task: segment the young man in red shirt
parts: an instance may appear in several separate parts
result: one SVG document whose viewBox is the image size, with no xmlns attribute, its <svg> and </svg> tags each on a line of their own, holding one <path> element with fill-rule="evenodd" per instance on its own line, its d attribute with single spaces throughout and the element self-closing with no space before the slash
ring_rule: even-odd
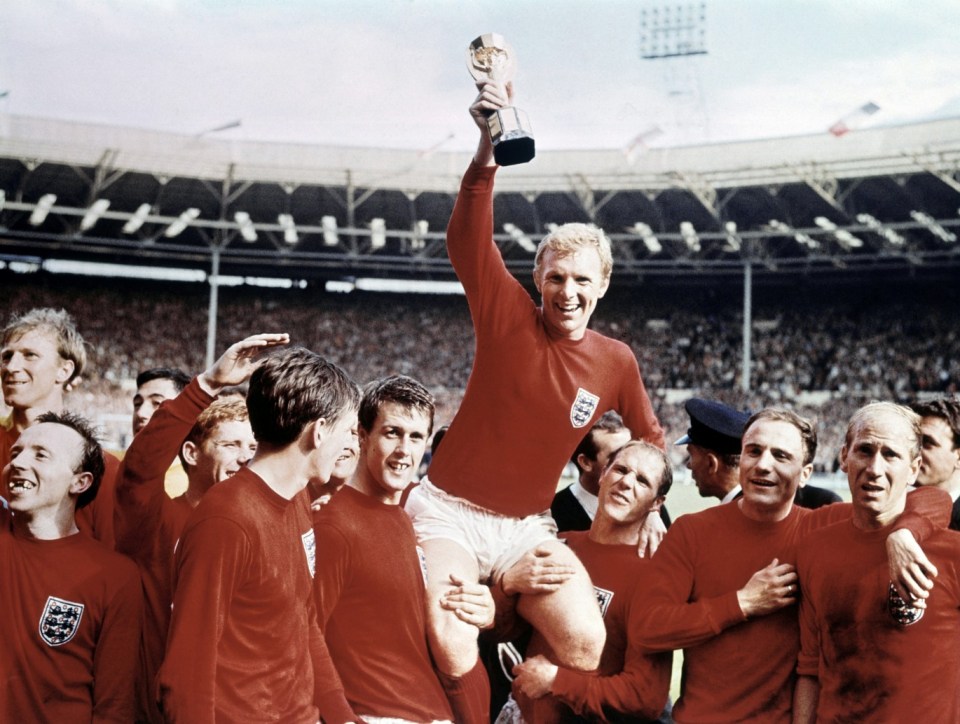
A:
<svg viewBox="0 0 960 724">
<path fill-rule="evenodd" d="M 145 609 L 138 694 L 139 718 L 145 721 L 162 721 L 155 694 L 155 678 L 164 655 L 173 601 L 176 546 L 188 518 L 207 490 L 237 473 L 251 460 L 257 447 L 244 400 L 237 396 L 216 399 L 223 388 L 245 383 L 257 365 L 256 358 L 263 350 L 289 342 L 286 334 L 263 334 L 252 336 L 231 346 L 210 368 L 190 382 L 174 398 L 158 403 L 145 426 L 138 431 L 122 462 L 117 484 L 115 529 L 117 550 L 131 558 L 139 567 L 143 584 Z M 170 460 L 179 454 L 188 477 L 188 488 L 176 498 L 169 498 L 165 489 Z"/>
<path fill-rule="evenodd" d="M 462 720 L 455 694 L 449 702 L 434 666 L 427 641 L 424 560 L 408 517 L 398 503 L 414 479 L 434 424 L 433 396 L 417 381 L 399 374 L 371 382 L 365 388 L 359 411 L 359 457 L 353 477 L 314 517 L 317 546 L 324 556 L 315 580 L 319 619 L 332 657 L 343 684 L 343 699 L 321 702 L 321 717 L 329 724 L 352 720 L 403 722 L 449 722 Z M 463 621 L 480 628 L 493 622 L 493 603 L 488 588 L 477 583 L 459 582 L 444 603 Z"/>
<path fill-rule="evenodd" d="M 261 720 L 316 724 L 320 716 L 317 704 L 340 686 L 317 622 L 313 591 L 317 555 L 306 487 L 311 479 L 327 480 L 353 426 L 359 396 L 356 386 L 338 366 L 303 348 L 291 348 L 267 356 L 251 375 L 247 400 L 250 422 L 259 447 L 250 464 L 206 493 L 185 524 L 176 552 L 177 577 L 167 650 L 158 678 L 161 707 L 168 720 L 199 722 Z"/>
<path fill-rule="evenodd" d="M 81 381 L 87 363 L 86 344 L 76 327 L 73 319 L 66 311 L 47 308 L 35 308 L 21 315 L 13 315 L 0 335 L 0 372 L 4 401 L 12 410 L 10 419 L 0 421 L 0 469 L 9 462 L 10 449 L 20 434 L 31 425 L 38 416 L 46 412 L 59 413 L 65 411 L 65 394 Z M 80 530 L 113 547 L 113 493 L 120 460 L 107 453 L 104 458 L 106 467 L 100 487 L 100 492 L 91 504 L 78 511 L 77 523 Z"/>
<path fill-rule="evenodd" d="M 478 659 L 477 631 L 438 605 L 453 574 L 463 581 L 497 581 L 530 550 L 547 546 L 560 562 L 576 567 L 577 573 L 554 593 L 521 597 L 518 607 L 523 616 L 546 636 L 561 662 L 576 669 L 591 670 L 599 664 L 605 633 L 587 573 L 571 551 L 558 541 L 549 508 L 563 469 L 587 428 L 607 409 L 617 410 L 633 434 L 663 447 L 663 433 L 650 404 L 634 354 L 627 345 L 587 329 L 589 320 L 609 285 L 612 263 L 609 241 L 601 230 L 582 224 L 567 224 L 543 239 L 537 252 L 533 277 L 542 301 L 539 307 L 507 268 L 493 237 L 493 185 L 496 168 L 485 115 L 509 104 L 510 88 L 492 79 L 478 82 L 480 93 L 469 111 L 481 132 L 477 151 L 463 179 L 447 232 L 447 252 L 466 293 L 476 333 L 476 357 L 462 403 L 430 467 L 429 478 L 412 492 L 406 504 L 428 563 L 430 644 L 440 671 L 476 691 L 477 710 L 469 722 L 483 722 L 489 718 L 489 687 Z"/>
<path fill-rule="evenodd" d="M 86 420 L 72 414 L 45 413 L 34 418 L 14 442 L 3 475 L 3 492 L 10 508 L 0 508 L 0 638 L 4 642 L 0 662 L 0 720 L 11 722 L 42 721 L 133 721 L 137 655 L 142 613 L 140 582 L 135 565 L 78 530 L 75 510 L 89 504 L 97 495 L 104 470 L 103 452 Z"/>
<path fill-rule="evenodd" d="M 646 442 L 634 440 L 613 452 L 600 480 L 598 508 L 589 530 L 564 533 L 563 538 L 584 564 L 592 580 L 607 632 L 606 644 L 596 675 L 556 665 L 544 637 L 535 631 L 527 650 L 527 659 L 514 668 L 513 693 L 526 722 L 550 722 L 591 720 L 644 722 L 658 719 L 667 701 L 672 669 L 672 653 L 649 654 L 642 649 L 630 625 L 631 612 L 646 605 L 640 585 L 640 571 L 653 563 L 636 555 L 640 531 L 649 513 L 659 510 L 672 483 L 672 470 L 664 452 Z"/>
</svg>

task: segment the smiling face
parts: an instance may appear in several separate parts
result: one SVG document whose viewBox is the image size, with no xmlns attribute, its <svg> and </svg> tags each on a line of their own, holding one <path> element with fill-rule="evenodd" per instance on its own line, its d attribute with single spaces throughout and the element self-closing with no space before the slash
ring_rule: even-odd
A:
<svg viewBox="0 0 960 724">
<path fill-rule="evenodd" d="M 417 472 L 430 434 L 430 418 L 426 413 L 416 408 L 390 401 L 382 404 L 370 430 L 359 429 L 360 453 L 354 484 L 360 491 L 386 504 L 398 504 L 403 491 L 409 486 Z"/>
<path fill-rule="evenodd" d="M 61 357 L 58 350 L 57 339 L 53 331 L 38 326 L 10 339 L 0 351 L 0 376 L 4 399 L 9 406 L 15 409 L 29 409 L 58 410 L 62 405 L 63 386 L 70 378 L 74 369 L 74 363 Z"/>
<path fill-rule="evenodd" d="M 187 474 L 192 487 L 197 491 L 202 492 L 234 475 L 252 459 L 257 449 L 257 445 L 249 421 L 233 419 L 220 422 L 213 427 L 208 435 L 197 444 L 190 441 L 185 442 L 183 452 L 187 466 Z"/>
<path fill-rule="evenodd" d="M 38 423 L 24 430 L 11 449 L 11 461 L 3 471 L 4 492 L 11 510 L 19 514 L 33 518 L 44 515 L 61 516 L 72 516 L 76 505 L 76 498 L 89 487 L 93 477 L 88 473 L 76 472 L 83 454 L 84 441 L 81 435 L 69 427 L 55 423 Z"/>
<path fill-rule="evenodd" d="M 796 491 L 800 484 L 808 479 L 812 471 L 812 464 L 804 464 L 804 447 L 800 431 L 795 425 L 783 420 L 759 419 L 744 431 L 740 464 L 740 482 L 743 492 L 742 510 L 750 517 L 763 520 L 779 520 L 789 514 Z"/>
<path fill-rule="evenodd" d="M 609 278 L 603 277 L 600 256 L 595 247 L 583 246 L 569 253 L 559 253 L 550 247 L 544 250 L 534 280 L 542 299 L 543 318 L 548 331 L 552 336 L 576 340 L 581 339 L 584 335 L 599 298 L 603 297 L 609 285 Z"/>
<path fill-rule="evenodd" d="M 861 421 L 851 429 L 848 439 L 841 452 L 841 468 L 847 475 L 854 508 L 854 520 L 861 528 L 877 528 L 889 524 L 904 510 L 907 489 L 915 483 L 920 469 L 920 457 L 915 451 L 917 440 L 913 428 L 904 416 L 879 410 Z"/>
<path fill-rule="evenodd" d="M 664 499 L 658 492 L 664 469 L 664 460 L 656 451 L 637 444 L 630 444 L 620 451 L 605 470 L 600 481 L 598 515 L 619 526 L 639 525 L 651 511 L 658 510 Z"/>
</svg>

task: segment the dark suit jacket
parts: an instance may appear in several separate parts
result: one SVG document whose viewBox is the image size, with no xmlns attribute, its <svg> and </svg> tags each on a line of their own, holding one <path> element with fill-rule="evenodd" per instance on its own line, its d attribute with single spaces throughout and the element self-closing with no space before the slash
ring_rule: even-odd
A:
<svg viewBox="0 0 960 724">
<path fill-rule="evenodd" d="M 835 492 L 825 489 L 810 485 L 804 487 L 798 488 L 794 502 L 798 506 L 811 509 L 815 509 L 830 504 L 837 502 L 842 502 L 842 498 Z"/>
<path fill-rule="evenodd" d="M 949 527 L 952 530 L 960 531 L 960 497 L 958 500 L 953 503 L 951 519 Z"/>
</svg>

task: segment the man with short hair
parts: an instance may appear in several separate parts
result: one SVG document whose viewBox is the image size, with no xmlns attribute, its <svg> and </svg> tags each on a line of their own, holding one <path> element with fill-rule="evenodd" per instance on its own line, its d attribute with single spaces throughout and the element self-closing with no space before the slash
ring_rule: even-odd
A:
<svg viewBox="0 0 960 724">
<path fill-rule="evenodd" d="M 232 345 L 211 367 L 188 384 L 180 394 L 162 403 L 135 437 L 122 462 L 116 490 L 116 550 L 130 557 L 139 567 L 143 583 L 146 613 L 142 636 L 138 698 L 139 718 L 145 721 L 162 721 L 156 702 L 154 679 L 163 659 L 174 594 L 175 550 L 186 521 L 205 493 L 236 473 L 252 459 L 256 446 L 244 400 L 238 397 L 216 398 L 221 389 L 245 382 L 257 367 L 255 357 L 264 350 L 289 342 L 286 334 L 260 334 Z M 179 454 L 188 475 L 188 488 L 173 500 L 164 492 L 169 460 Z"/>
<path fill-rule="evenodd" d="M 463 179 L 447 232 L 448 254 L 467 295 L 476 334 L 476 358 L 463 400 L 425 479 L 410 495 L 406 504 L 425 554 L 430 578 L 428 597 L 431 647 L 439 669 L 452 678 L 472 677 L 467 685 L 476 691 L 477 709 L 468 722 L 486 722 L 489 717 L 489 687 L 477 657 L 477 627 L 467 626 L 438 605 L 452 575 L 471 581 L 497 580 L 528 551 L 543 545 L 578 572 L 556 592 L 521 598 L 518 606 L 523 616 L 546 635 L 562 663 L 589 671 L 598 665 L 605 635 L 588 576 L 573 554 L 557 540 L 549 508 L 563 469 L 587 428 L 606 409 L 616 409 L 635 435 L 663 447 L 663 434 L 647 395 L 634 354 L 627 345 L 587 329 L 597 303 L 609 286 L 612 264 L 609 241 L 601 230 L 582 224 L 567 224 L 550 233 L 538 246 L 532 277 L 543 301 L 539 307 L 505 265 L 493 236 L 493 184 L 496 168 L 486 122 L 487 113 L 507 105 L 513 88 L 495 80 L 478 81 L 479 95 L 469 110 L 481 133 L 477 151 Z"/>
<path fill-rule="evenodd" d="M 135 436 L 147 423 L 163 402 L 176 397 L 190 382 L 191 377 L 181 370 L 175 368 L 159 367 L 142 371 L 136 376 L 136 391 L 133 398 L 132 432 Z M 169 497 L 174 498 L 179 497 L 189 487 L 186 473 L 178 455 L 174 455 L 165 476 L 165 489 Z"/>
<path fill-rule="evenodd" d="M 812 424 L 792 411 L 768 407 L 753 415 L 744 427 L 739 471 L 743 497 L 733 503 L 680 517 L 671 528 L 644 576 L 645 604 L 637 613 L 634 624 L 642 645 L 651 650 L 684 649 L 682 687 L 672 713 L 677 722 L 731 721 L 787 721 L 790 717 L 799 634 L 795 604 L 797 575 L 794 568 L 797 544 L 811 531 L 850 517 L 850 504 L 838 504 L 811 511 L 792 504 L 799 483 L 810 476 L 818 438 Z M 915 546 L 910 530 L 922 536 L 929 533 L 929 525 L 915 516 L 898 520 L 898 530 L 888 535 L 894 561 L 902 561 L 903 547 Z M 945 524 L 942 493 L 911 496 L 909 506 L 916 513 L 937 517 Z M 933 569 L 920 552 L 914 561 L 929 574 Z M 897 581 L 908 576 L 910 565 L 897 572 Z M 919 592 L 919 586 L 912 579 L 907 582 Z"/>
<path fill-rule="evenodd" d="M 166 654 L 158 676 L 161 707 L 167 719 L 195 722 L 262 720 L 303 723 L 319 721 L 317 703 L 340 686 L 317 623 L 312 587 L 316 564 L 316 548 L 305 487 L 310 479 L 326 480 L 348 438 L 358 402 L 357 387 L 339 367 L 304 348 L 290 348 L 267 356 L 251 374 L 246 400 L 250 422 L 258 446 L 255 458 L 235 475 L 207 492 L 188 519 L 177 545 L 175 594 Z"/>
<path fill-rule="evenodd" d="M 629 441 L 631 437 L 630 431 L 625 427 L 619 414 L 612 410 L 604 413 L 592 426 L 575 450 L 571 458 L 578 471 L 578 480 L 556 494 L 551 505 L 551 512 L 559 532 L 574 530 L 588 530 L 597 511 L 600 479 L 611 454 Z"/>
<path fill-rule="evenodd" d="M 908 408 L 885 401 L 864 406 L 851 417 L 840 457 L 842 470 L 847 474 L 853 505 L 853 517 L 817 531 L 799 546 L 797 568 L 803 594 L 800 607 L 801 641 L 795 699 L 794 722 L 834 721 L 917 722 L 960 722 L 960 702 L 956 694 L 960 661 L 960 571 L 960 533 L 943 529 L 925 540 L 923 548 L 940 574 L 924 608 L 899 596 L 890 580 L 884 543 L 887 533 L 904 514 L 909 487 L 913 486 L 921 466 L 921 418 Z"/>
<path fill-rule="evenodd" d="M 142 612 L 140 581 L 134 564 L 78 531 L 75 510 L 89 504 L 97 495 L 104 470 L 103 452 L 90 425 L 76 414 L 47 412 L 34 417 L 12 445 L 10 459 L 3 470 L 3 494 L 9 506 L 0 508 L 0 640 L 4 641 L 0 662 L 0 720 L 11 722 L 42 721 L 97 721 L 128 722 L 133 720 L 137 652 Z"/>
<path fill-rule="evenodd" d="M 912 404 L 911 409 L 921 416 L 921 464 L 917 481 L 917 485 L 938 487 L 948 493 L 953 501 L 950 529 L 960 531 L 960 400 L 953 398 L 943 398 Z"/>
<path fill-rule="evenodd" d="M 343 698 L 321 702 L 320 716 L 329 724 L 362 719 L 366 722 L 424 722 L 453 721 L 457 702 L 449 702 L 431 660 L 426 631 L 425 570 L 412 525 L 399 502 L 416 474 L 433 426 L 434 404 L 432 395 L 417 381 L 399 374 L 370 382 L 364 389 L 358 416 L 360 452 L 353 478 L 313 517 L 317 546 L 324 556 L 315 580 L 319 619 L 329 650 L 343 684 Z M 493 602 L 486 587 L 476 583 L 457 582 L 450 600 L 467 599 L 457 610 L 459 618 L 473 625 L 488 625 L 493 619 Z M 384 604 L 390 607 L 389 615 L 383 615 Z"/>
<path fill-rule="evenodd" d="M 677 440 L 674 445 L 687 445 L 688 457 L 686 465 L 702 497 L 715 497 L 722 503 L 727 503 L 739 498 L 742 494 L 739 478 L 739 466 L 743 428 L 751 414 L 739 411 L 719 401 L 691 398 L 684 403 L 684 407 L 690 418 L 690 426 L 686 434 Z"/>
<path fill-rule="evenodd" d="M 4 400 L 12 411 L 9 420 L 0 421 L 0 469 L 10 461 L 10 448 L 22 432 L 30 426 L 38 416 L 46 412 L 60 413 L 65 410 L 65 393 L 79 383 L 87 364 L 86 345 L 71 316 L 64 309 L 34 308 L 21 315 L 12 315 L 0 335 L 0 378 Z M 104 454 L 106 468 L 101 485 L 101 492 L 90 505 L 78 510 L 77 524 L 80 530 L 113 547 L 113 494 L 119 461 L 112 455 Z"/>
<path fill-rule="evenodd" d="M 190 376 L 186 373 L 179 369 L 163 367 L 142 370 L 136 377 L 136 391 L 133 398 L 132 430 L 135 435 L 148 423 L 153 414 L 164 401 L 176 397 L 190 383 Z"/>
<path fill-rule="evenodd" d="M 632 608 L 645 606 L 644 591 L 638 587 L 639 571 L 653 563 L 636 555 L 641 528 L 648 514 L 661 506 L 672 483 L 672 471 L 666 455 L 659 449 L 643 441 L 632 441 L 613 452 L 600 480 L 599 505 L 589 531 L 568 532 L 562 536 L 585 566 L 592 580 L 607 632 L 606 642 L 599 668 L 595 674 L 556 665 L 551 659 L 551 652 L 543 637 L 535 631 L 527 650 L 528 658 L 515 668 L 514 695 L 526 722 L 590 720 L 643 722 L 657 720 L 667 700 L 672 670 L 672 653 L 649 654 L 642 650 L 629 624 Z"/>
</svg>

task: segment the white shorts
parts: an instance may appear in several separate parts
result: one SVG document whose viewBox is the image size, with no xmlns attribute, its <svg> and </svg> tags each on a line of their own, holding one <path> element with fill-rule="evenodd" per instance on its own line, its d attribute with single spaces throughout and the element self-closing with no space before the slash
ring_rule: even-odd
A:
<svg viewBox="0 0 960 724">
<path fill-rule="evenodd" d="M 479 581 L 491 580 L 496 581 L 528 551 L 545 542 L 557 540 L 557 527 L 549 511 L 520 518 L 505 516 L 443 491 L 424 478 L 409 494 L 405 508 L 413 523 L 419 542 L 437 539 L 446 539 L 456 543 L 476 559 L 479 570 Z"/>
</svg>

